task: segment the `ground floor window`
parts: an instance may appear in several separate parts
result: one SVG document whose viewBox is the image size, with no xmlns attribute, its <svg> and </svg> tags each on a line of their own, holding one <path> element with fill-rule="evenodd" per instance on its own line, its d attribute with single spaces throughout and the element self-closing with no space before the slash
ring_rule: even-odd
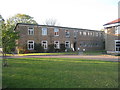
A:
<svg viewBox="0 0 120 90">
<path fill-rule="evenodd" d="M 42 45 L 44 49 L 47 49 L 48 45 L 47 47 L 47 41 L 42 41 Z"/>
<path fill-rule="evenodd" d="M 66 48 L 70 48 L 70 41 L 65 41 L 65 46 Z"/>
<path fill-rule="evenodd" d="M 28 44 L 27 47 L 28 45 L 28 50 L 34 50 L 34 41 L 32 40 L 28 40 Z"/>
<path fill-rule="evenodd" d="M 54 47 L 55 49 L 59 49 L 60 47 L 59 41 L 54 41 Z"/>
<path fill-rule="evenodd" d="M 120 40 L 115 40 L 115 49 L 116 51 L 120 51 Z"/>
</svg>

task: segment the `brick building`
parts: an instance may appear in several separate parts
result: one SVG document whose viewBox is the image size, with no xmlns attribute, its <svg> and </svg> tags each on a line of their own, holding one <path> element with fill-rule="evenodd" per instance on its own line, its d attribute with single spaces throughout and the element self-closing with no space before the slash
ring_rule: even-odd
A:
<svg viewBox="0 0 120 90">
<path fill-rule="evenodd" d="M 35 43 L 40 44 L 41 44 L 46 52 L 48 51 L 49 45 L 53 44 L 55 49 L 61 49 L 61 44 L 64 44 L 66 49 L 70 48 L 74 51 L 77 51 L 79 49 L 80 51 L 84 50 L 89 51 L 97 50 L 101 50 L 105 49 L 103 48 L 104 36 L 103 38 L 104 32 L 95 30 L 89 30 L 85 29 L 73 28 L 57 26 L 40 25 L 32 24 L 18 23 L 15 28 L 15 31 L 19 31 L 20 32 L 19 34 L 20 38 L 17 40 L 18 46 L 16 50 L 19 52 L 19 50 L 24 49 L 26 49 L 32 52 L 35 52 L 34 47 L 35 49 Z"/>
<path fill-rule="evenodd" d="M 120 53 L 120 18 L 118 19 L 117 19 L 106 24 L 104 24 L 105 32 L 105 49 L 107 52 L 108 53 Z"/>
</svg>

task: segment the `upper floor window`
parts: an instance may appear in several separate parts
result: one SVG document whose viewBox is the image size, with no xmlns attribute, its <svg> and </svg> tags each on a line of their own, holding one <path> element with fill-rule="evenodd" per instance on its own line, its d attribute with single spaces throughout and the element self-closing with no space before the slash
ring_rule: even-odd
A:
<svg viewBox="0 0 120 90">
<path fill-rule="evenodd" d="M 34 41 L 32 40 L 28 40 L 27 46 L 28 48 L 28 50 L 34 50 Z"/>
<path fill-rule="evenodd" d="M 48 28 L 44 27 L 42 29 L 42 35 L 47 35 L 47 29 Z"/>
<path fill-rule="evenodd" d="M 42 41 L 42 45 L 44 49 L 47 49 L 48 45 L 47 46 L 47 41 Z"/>
<path fill-rule="evenodd" d="M 93 32 L 93 36 L 97 35 L 95 34 L 97 33 Z"/>
<path fill-rule="evenodd" d="M 65 30 L 65 33 L 66 37 L 70 37 L 70 34 L 69 30 Z"/>
<path fill-rule="evenodd" d="M 88 34 L 86 32 L 82 32 L 84 33 L 82 34 L 86 36 Z"/>
<path fill-rule="evenodd" d="M 58 28 L 54 28 L 54 34 L 55 36 L 59 36 L 59 29 Z"/>
<path fill-rule="evenodd" d="M 115 34 L 120 34 L 120 26 L 116 26 L 115 29 Z"/>
<path fill-rule="evenodd" d="M 91 31 L 90 33 L 91 37 L 93 34 Z"/>
<path fill-rule="evenodd" d="M 59 49 L 60 47 L 59 41 L 54 41 L 54 47 L 55 49 Z"/>
<path fill-rule="evenodd" d="M 98 32 L 95 33 L 96 35 L 97 38 L 99 35 L 99 33 Z"/>
<path fill-rule="evenodd" d="M 74 31 L 74 37 L 78 37 L 77 36 L 78 31 Z"/>
<path fill-rule="evenodd" d="M 90 32 L 88 32 L 88 37 L 90 34 Z"/>
<path fill-rule="evenodd" d="M 102 33 L 99 33 L 99 37 L 102 37 Z"/>
<path fill-rule="evenodd" d="M 34 35 L 34 28 L 33 27 L 29 27 L 28 30 L 28 35 Z"/>
<path fill-rule="evenodd" d="M 78 32 L 81 34 L 79 35 L 82 35 L 82 31 Z"/>
</svg>

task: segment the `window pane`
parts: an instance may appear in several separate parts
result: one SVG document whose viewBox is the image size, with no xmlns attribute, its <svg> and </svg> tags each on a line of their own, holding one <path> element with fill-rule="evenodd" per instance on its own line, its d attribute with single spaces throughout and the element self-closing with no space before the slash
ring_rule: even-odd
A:
<svg viewBox="0 0 120 90">
<path fill-rule="evenodd" d="M 42 28 L 42 35 L 47 35 L 47 28 Z"/>
<path fill-rule="evenodd" d="M 115 45 L 116 43 L 116 51 L 120 51 L 120 41 L 116 41 Z"/>
<path fill-rule="evenodd" d="M 28 50 L 34 50 L 34 41 L 28 41 Z"/>
<path fill-rule="evenodd" d="M 54 34 L 55 36 L 59 36 L 59 29 L 58 28 L 54 28 Z"/>
<path fill-rule="evenodd" d="M 67 30 L 65 31 L 66 37 L 69 37 L 70 36 L 70 32 Z"/>
<path fill-rule="evenodd" d="M 68 48 L 70 48 L 70 42 L 68 41 L 65 42 L 65 47 Z"/>
<path fill-rule="evenodd" d="M 47 41 L 42 41 L 42 46 L 45 48 L 43 49 L 47 49 Z"/>
<path fill-rule="evenodd" d="M 29 27 L 28 30 L 28 35 L 34 35 L 34 28 L 33 27 Z"/>
</svg>

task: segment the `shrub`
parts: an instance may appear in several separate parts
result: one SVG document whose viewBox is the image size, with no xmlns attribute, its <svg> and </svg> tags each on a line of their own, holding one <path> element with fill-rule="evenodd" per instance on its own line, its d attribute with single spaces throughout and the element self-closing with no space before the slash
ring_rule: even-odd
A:
<svg viewBox="0 0 120 90">
<path fill-rule="evenodd" d="M 48 45 L 48 51 L 46 51 L 50 53 L 51 51 L 51 53 L 55 52 L 54 44 L 50 44 L 52 45 Z"/>
<path fill-rule="evenodd" d="M 35 42 L 34 46 L 34 50 L 38 53 L 40 53 L 44 52 L 44 49 L 42 45 L 40 44 L 36 44 Z"/>
<path fill-rule="evenodd" d="M 25 50 L 23 49 L 19 49 L 19 54 L 24 54 Z"/>
<path fill-rule="evenodd" d="M 72 52 L 74 50 L 71 48 L 66 48 L 65 50 L 68 52 Z"/>
<path fill-rule="evenodd" d="M 65 45 L 65 44 L 60 44 L 60 52 L 65 52 L 65 48 L 66 50 Z"/>
</svg>

